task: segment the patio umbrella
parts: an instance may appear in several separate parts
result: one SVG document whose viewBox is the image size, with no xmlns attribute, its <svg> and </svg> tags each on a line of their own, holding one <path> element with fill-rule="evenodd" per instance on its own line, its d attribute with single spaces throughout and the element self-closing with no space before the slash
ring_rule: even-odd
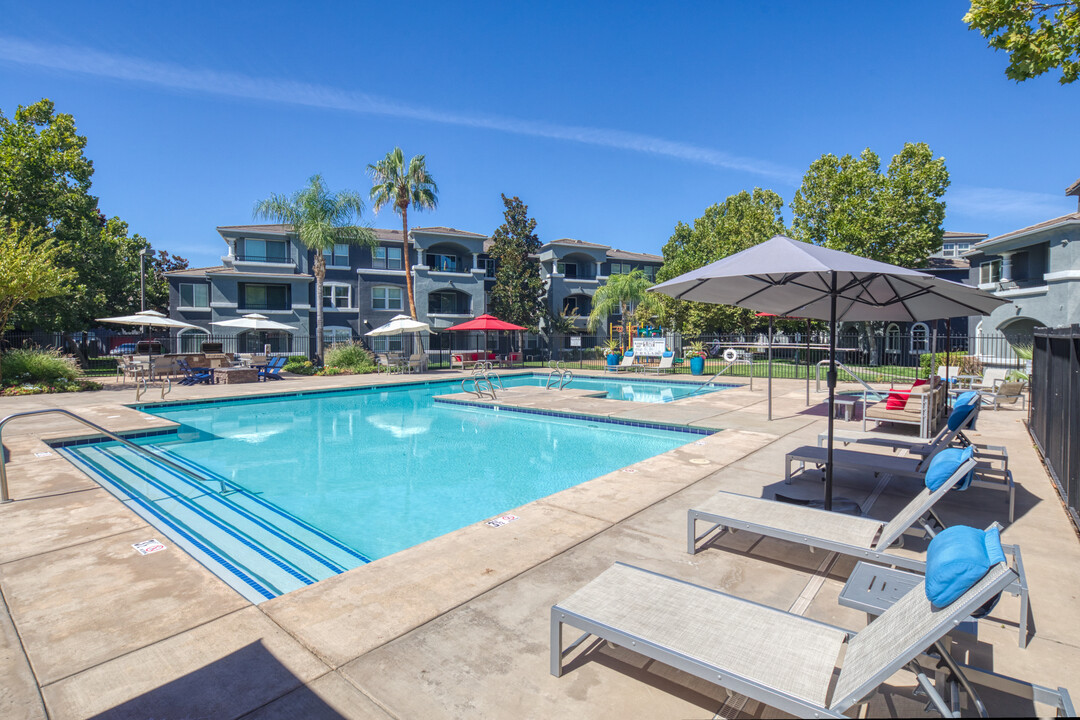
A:
<svg viewBox="0 0 1080 720">
<path fill-rule="evenodd" d="M 250 313 L 237 318 L 221 321 L 212 322 L 209 324 L 221 327 L 234 328 L 264 332 L 273 331 L 282 331 L 291 332 L 297 329 L 293 326 L 271 320 L 264 315 L 257 313 Z M 259 339 L 266 345 L 266 337 L 262 335 Z M 238 341 L 237 349 L 240 350 Z"/>
<path fill-rule="evenodd" d="M 448 331 L 484 331 L 484 350 L 486 353 L 487 347 L 487 331 L 511 331 L 515 330 L 522 331 L 527 329 L 524 327 L 503 321 L 489 314 L 484 314 L 466 322 L 445 329 Z"/>
<path fill-rule="evenodd" d="M 207 332 L 202 327 L 171 318 L 155 310 L 144 310 L 131 315 L 106 318 L 97 318 L 95 321 L 134 326 L 171 328 L 182 329 L 195 329 Z M 150 347 L 152 357 L 152 343 Z"/>
<path fill-rule="evenodd" d="M 829 400 L 825 508 L 831 510 L 833 483 L 832 469 L 836 375 L 836 325 L 838 321 L 879 321 L 891 320 L 911 322 L 972 315 L 989 315 L 996 307 L 1009 302 L 971 286 L 947 281 L 929 274 L 794 240 L 784 236 L 776 236 L 767 241 L 706 266 L 649 288 L 681 300 L 741 306 L 778 315 L 830 321 L 830 359 L 828 375 Z"/>
<path fill-rule="evenodd" d="M 396 335 L 404 333 L 426 332 L 430 331 L 430 326 L 426 323 L 415 320 L 408 315 L 401 314 L 394 317 L 389 322 L 366 333 L 365 336 L 379 336 Z"/>
</svg>

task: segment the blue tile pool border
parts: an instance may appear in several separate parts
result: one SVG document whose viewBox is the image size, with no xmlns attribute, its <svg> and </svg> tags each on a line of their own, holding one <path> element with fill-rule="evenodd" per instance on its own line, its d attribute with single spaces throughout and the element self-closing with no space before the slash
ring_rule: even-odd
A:
<svg viewBox="0 0 1080 720">
<path fill-rule="evenodd" d="M 85 437 L 50 439 L 44 441 L 47 446 L 54 448 L 62 448 L 71 446 L 95 444 L 112 441 L 106 435 L 94 435 Z M 124 440 L 133 440 L 148 437 L 177 434 L 178 426 L 142 431 L 126 431 L 113 433 Z"/>
<path fill-rule="evenodd" d="M 722 431 L 717 429 L 703 428 L 677 424 L 638 421 L 576 413 L 545 410 L 489 403 L 456 400 L 437 397 L 432 400 L 437 404 L 448 404 L 476 408 L 492 409 L 502 412 L 511 412 L 560 418 L 612 424 L 649 429 L 662 430 L 698 435 L 711 435 Z"/>
</svg>

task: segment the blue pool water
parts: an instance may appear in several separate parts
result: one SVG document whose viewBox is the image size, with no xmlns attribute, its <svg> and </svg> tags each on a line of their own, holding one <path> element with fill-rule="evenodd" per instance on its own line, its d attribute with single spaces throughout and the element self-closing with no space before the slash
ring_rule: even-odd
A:
<svg viewBox="0 0 1080 720">
<path fill-rule="evenodd" d="M 140 439 L 136 442 L 210 480 L 200 483 L 113 442 L 66 446 L 60 450 L 170 537 L 256 603 L 465 526 L 701 438 L 686 429 L 648 427 L 439 404 L 432 397 L 461 391 L 456 381 L 402 387 L 146 407 L 145 411 L 181 424 L 178 432 Z"/>
<path fill-rule="evenodd" d="M 573 389 L 606 391 L 608 399 L 653 403 L 664 403 L 683 398 L 693 393 L 702 394 L 724 389 L 732 386 L 712 384 L 704 388 L 697 382 L 686 382 L 644 379 L 641 375 L 626 375 L 619 377 L 607 377 L 601 378 L 577 376 L 566 386 Z M 527 385 L 544 387 L 547 380 L 547 375 L 534 375 L 530 376 L 504 378 L 504 384 L 508 387 Z"/>
</svg>

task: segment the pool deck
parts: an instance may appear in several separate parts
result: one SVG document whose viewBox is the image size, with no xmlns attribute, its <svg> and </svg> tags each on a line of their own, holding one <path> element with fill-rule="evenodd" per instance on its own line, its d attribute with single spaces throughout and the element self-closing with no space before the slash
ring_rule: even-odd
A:
<svg viewBox="0 0 1080 720">
<path fill-rule="evenodd" d="M 776 381 L 771 422 L 766 417 L 765 383 L 756 380 L 753 392 L 744 386 L 660 405 L 599 399 L 586 391 L 513 388 L 499 394 L 500 404 L 724 431 L 509 511 L 519 519 L 497 528 L 478 523 L 257 606 L 248 602 L 44 444 L 45 439 L 88 435 L 87 429 L 56 415 L 18 419 L 3 429 L 12 504 L 0 505 L 0 679 L 0 717 L 7 718 L 550 718 L 652 718 L 775 717 L 777 710 L 729 699 L 725 690 L 616 647 L 601 645 L 570 661 L 561 680 L 549 675 L 549 609 L 618 560 L 856 630 L 866 624 L 865 614 L 836 605 L 836 599 L 854 561 L 739 532 L 692 556 L 685 553 L 686 510 L 721 489 L 759 496 L 777 490 L 808 498 L 821 495 L 821 482 L 810 475 L 783 486 L 784 453 L 801 444 L 813 444 L 826 425 L 823 394 L 813 394 L 807 407 L 803 381 Z M 956 635 L 957 653 L 969 664 L 1042 685 L 1064 685 L 1080 698 L 1080 542 L 1034 449 L 1019 410 L 983 411 L 973 440 L 1007 446 L 1017 487 L 1017 521 L 1008 525 L 1004 493 L 976 489 L 946 497 L 938 506 L 944 521 L 984 527 L 996 519 L 1006 525 L 1003 541 L 1021 545 L 1031 591 L 1034 634 L 1026 651 L 1017 647 L 1018 600 L 1007 594 L 975 637 Z M 76 412 L 116 432 L 168 427 L 170 422 L 124 407 L 134 402 L 134 390 L 109 385 L 102 392 L 0 398 L 0 415 L 58 406 Z M 436 372 L 418 376 L 352 376 L 300 378 L 250 385 L 176 387 L 168 401 L 466 377 L 462 373 Z M 918 491 L 912 481 L 893 479 L 883 487 L 874 479 L 838 473 L 836 494 L 873 505 L 870 515 L 888 517 Z M 912 697 L 912 675 L 900 671 L 868 702 L 868 717 L 919 714 L 926 700 Z M 992 694 L 991 715 L 1046 713 L 1018 698 Z M 140 557 L 131 544 L 154 538 L 166 541 L 167 550 Z M 861 422 L 836 421 L 838 433 L 861 430 Z M 916 540 L 897 552 L 920 553 Z"/>
</svg>

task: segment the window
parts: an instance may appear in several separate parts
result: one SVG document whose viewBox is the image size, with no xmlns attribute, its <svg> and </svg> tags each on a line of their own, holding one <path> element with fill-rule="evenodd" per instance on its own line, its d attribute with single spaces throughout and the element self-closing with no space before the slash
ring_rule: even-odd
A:
<svg viewBox="0 0 1080 720">
<path fill-rule="evenodd" d="M 1001 279 L 1001 259 L 996 259 L 991 261 L 980 264 L 979 283 L 981 284 L 998 283 Z"/>
<path fill-rule="evenodd" d="M 372 288 L 372 309 L 379 310 L 402 310 L 402 288 L 390 286 L 380 286 Z"/>
<path fill-rule="evenodd" d="M 242 302 L 241 309 L 264 310 L 290 310 L 290 285 L 265 285 L 243 284 L 241 291 Z"/>
<path fill-rule="evenodd" d="M 631 265 L 627 263 L 613 263 L 611 265 L 610 275 L 629 274 L 632 270 Z"/>
<path fill-rule="evenodd" d="M 185 308 L 209 308 L 209 286 L 201 283 L 197 284 L 181 283 L 179 286 L 179 307 Z"/>
<path fill-rule="evenodd" d="M 349 267 L 349 246 L 346 244 L 335 244 L 333 248 L 324 251 L 325 263 L 330 266 Z"/>
<path fill-rule="evenodd" d="M 494 278 L 496 269 L 496 262 L 494 258 L 488 258 L 483 260 L 485 271 L 485 276 L 489 278 Z"/>
<path fill-rule="evenodd" d="M 184 329 L 179 332 L 178 337 L 180 341 L 180 352 L 187 353 L 197 353 L 201 351 L 201 347 L 203 342 L 209 341 L 209 335 L 204 332 L 194 330 Z"/>
<path fill-rule="evenodd" d="M 244 242 L 243 251 L 239 259 L 255 262 L 288 262 L 287 244 L 285 242 L 246 238 Z"/>
<path fill-rule="evenodd" d="M 427 258 L 427 263 L 429 268 L 436 271 L 449 272 L 459 272 L 459 265 L 457 256 L 428 253 Z"/>
<path fill-rule="evenodd" d="M 929 334 L 927 325 L 923 323 L 915 323 L 911 329 L 911 352 L 916 353 L 923 353 L 928 352 L 928 334 Z"/>
<path fill-rule="evenodd" d="M 402 352 L 402 335 L 393 335 L 391 336 L 377 336 L 372 339 L 372 349 L 376 352 Z"/>
<path fill-rule="evenodd" d="M 898 325 L 891 323 L 886 330 L 886 345 L 885 349 L 887 353 L 894 354 L 899 353 L 901 349 L 901 333 Z"/>
<path fill-rule="evenodd" d="M 654 266 L 643 266 L 642 269 L 646 278 L 651 282 L 655 281 L 656 272 L 657 268 Z"/>
<path fill-rule="evenodd" d="M 428 297 L 428 314 L 468 314 L 468 297 L 452 291 L 432 292 Z"/>
<path fill-rule="evenodd" d="M 944 243 L 942 253 L 943 257 L 952 257 L 956 256 L 956 245 L 953 243 Z"/>
<path fill-rule="evenodd" d="M 564 300 L 562 313 L 566 315 L 571 315 L 576 311 L 579 316 L 584 317 L 589 314 L 589 298 L 582 296 L 567 296 Z"/>
<path fill-rule="evenodd" d="M 352 332 L 350 328 L 346 327 L 324 327 L 324 344 L 328 344 L 350 343 L 352 340 Z"/>
<path fill-rule="evenodd" d="M 323 307 L 327 308 L 346 309 L 351 307 L 351 288 L 347 285 L 338 285 L 324 284 L 323 289 Z"/>
<path fill-rule="evenodd" d="M 402 248 L 392 247 L 377 247 L 373 259 L 373 267 L 395 270 L 399 270 L 403 268 L 402 255 Z"/>
</svg>

